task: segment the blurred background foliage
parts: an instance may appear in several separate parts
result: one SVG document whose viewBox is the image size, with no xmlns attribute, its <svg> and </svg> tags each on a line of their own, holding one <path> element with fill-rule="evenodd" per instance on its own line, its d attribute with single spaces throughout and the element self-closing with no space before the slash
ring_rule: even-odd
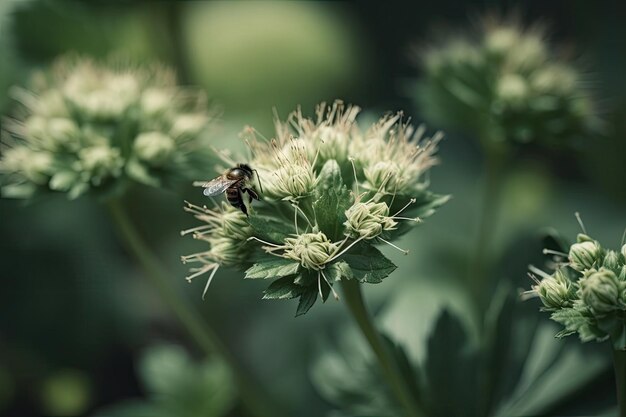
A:
<svg viewBox="0 0 626 417">
<path fill-rule="evenodd" d="M 422 120 L 409 86 L 420 74 L 410 58 L 411 48 L 429 40 L 432 29 L 464 27 L 484 10 L 506 11 L 517 7 L 526 21 L 547 20 L 552 38 L 571 47 L 592 73 L 597 102 L 607 126 L 605 134 L 572 150 L 526 147 L 516 152 L 508 167 L 492 251 L 488 255 L 496 264 L 493 275 L 513 288 L 528 288 L 527 264 L 541 264 L 542 237 L 548 225 L 572 237 L 579 230 L 572 213 L 580 211 L 593 237 L 617 245 L 626 221 L 626 163 L 626 28 L 622 21 L 625 10 L 611 2 L 559 1 L 498 2 L 470 1 L 415 2 L 411 5 L 346 2 L 189 2 L 0 0 L 0 108 L 5 115 L 11 107 L 9 86 L 26 82 L 30 70 L 49 64 L 56 56 L 71 50 L 98 57 L 121 54 L 143 63 L 158 60 L 174 65 L 183 83 L 201 85 L 222 109 L 221 129 L 214 138 L 215 146 L 244 152 L 237 133 L 248 123 L 269 134 L 272 124 L 272 107 L 283 117 L 299 103 L 310 115 L 316 102 L 341 98 L 375 112 L 402 110 L 416 122 Z M 199 411 L 207 415 L 241 415 L 226 375 L 221 385 L 201 375 L 206 365 L 194 367 L 195 375 L 188 375 L 191 361 L 202 361 L 117 241 L 105 209 L 88 198 L 69 203 L 61 196 L 31 205 L 0 199 L 0 414 L 8 416 L 55 415 L 127 415 L 109 406 L 133 400 L 137 416 L 157 405 L 182 399 L 201 408 L 191 393 L 169 392 L 172 381 L 216 394 L 215 409 Z M 359 354 L 349 354 L 356 338 L 340 301 L 316 307 L 304 318 L 293 319 L 293 306 L 260 300 L 261 283 L 242 281 L 240 272 L 220 270 L 205 303 L 200 300 L 201 283 L 186 284 L 179 256 L 199 249 L 195 242 L 180 238 L 178 231 L 194 224 L 192 218 L 182 212 L 182 199 L 200 203 L 202 198 L 191 186 L 171 192 L 136 188 L 128 198 L 137 225 L 173 273 L 173 279 L 202 310 L 207 321 L 216 327 L 244 368 L 254 373 L 273 395 L 299 416 L 318 416 L 333 410 L 337 384 L 361 374 L 329 376 L 322 367 L 336 355 L 347 355 L 359 363 Z M 412 252 L 408 257 L 387 252 L 400 268 L 383 285 L 367 287 L 367 296 L 385 329 L 410 359 L 423 364 L 433 348 L 433 328 L 454 336 L 463 344 L 476 337 L 468 302 L 455 277 L 463 277 L 474 240 L 481 193 L 482 156 L 475 138 L 450 133 L 441 144 L 441 163 L 432 173 L 433 189 L 454 195 L 453 200 L 400 243 Z M 545 329 L 547 318 L 539 315 L 537 301 L 525 304 L 533 332 L 518 330 L 525 320 L 504 320 L 499 335 L 527 347 L 510 365 L 524 368 L 545 360 L 558 365 L 539 377 L 528 368 L 525 380 L 499 374 L 513 401 L 492 410 L 542 415 L 595 413 L 614 404 L 612 373 L 595 359 L 607 346 L 590 345 L 581 350 L 576 340 L 555 341 Z M 565 396 L 553 392 L 537 409 L 519 408 L 534 377 L 544 378 L 542 386 L 553 387 L 566 380 L 572 383 Z M 175 369 L 154 370 L 159 354 Z M 588 372 L 571 375 L 562 369 L 585 365 Z M 481 364 L 485 373 L 499 373 L 495 363 Z M 456 403 L 438 410 L 438 415 L 451 415 Z M 384 405 L 384 394 L 374 388 L 369 392 Z M 314 340 L 325 346 L 347 345 L 336 351 L 318 347 Z M 448 352 L 463 363 L 464 352 Z M 152 381 L 152 372 L 171 372 Z M 501 334 L 509 324 L 513 340 Z M 472 382 L 456 381 L 452 391 Z M 214 176 L 213 167 L 206 167 L 206 178 Z M 592 410 L 582 406 L 594 398 Z"/>
</svg>

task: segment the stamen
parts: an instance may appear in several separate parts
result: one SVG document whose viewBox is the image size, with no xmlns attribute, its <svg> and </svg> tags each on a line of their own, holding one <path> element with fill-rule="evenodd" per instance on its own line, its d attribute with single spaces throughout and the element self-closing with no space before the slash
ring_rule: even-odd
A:
<svg viewBox="0 0 626 417">
<path fill-rule="evenodd" d="M 335 299 L 339 301 L 339 297 L 337 293 L 332 286 L 327 278 L 323 272 L 323 270 L 319 270 L 319 271 L 326 282 L 331 290 Z"/>
<path fill-rule="evenodd" d="M 540 276 L 545 279 L 546 278 L 551 278 L 551 275 L 550 275 L 543 271 L 533 265 L 529 265 L 528 267 L 530 271 Z"/>
<path fill-rule="evenodd" d="M 274 248 L 282 248 L 282 246 L 269 242 L 265 241 L 254 236 L 247 238 L 247 241 L 254 240 L 255 240 L 262 243 Z"/>
<path fill-rule="evenodd" d="M 318 289 L 319 295 L 321 300 L 323 300 L 323 296 L 321 284 L 321 277 L 320 279 L 321 274 L 321 270 L 318 270 Z"/>
<path fill-rule="evenodd" d="M 567 258 L 569 256 L 566 253 L 549 249 L 546 248 L 542 251 L 544 255 L 554 255 Z"/>
<path fill-rule="evenodd" d="M 575 216 L 582 230 L 585 234 L 588 234 L 586 229 L 582 220 L 579 212 L 575 212 Z"/>
<path fill-rule="evenodd" d="M 303 215 L 304 219 L 307 221 L 308 225 L 312 228 L 314 228 L 314 227 L 311 222 L 306 215 L 302 210 L 297 203 L 298 202 L 294 203 L 292 200 L 292 206 Z"/>
<path fill-rule="evenodd" d="M 521 301 L 526 301 L 530 299 L 538 297 L 539 294 L 534 290 L 528 290 L 521 293 L 520 296 Z"/>
<path fill-rule="evenodd" d="M 203 225 L 201 226 L 195 227 L 190 229 L 182 230 L 180 233 L 181 236 L 184 236 L 189 234 L 195 232 L 207 229 L 209 229 L 213 226 L 209 225 Z"/>
<path fill-rule="evenodd" d="M 404 253 L 404 255 L 408 255 L 409 251 L 410 250 L 405 250 L 384 239 L 380 237 L 378 237 L 378 239 L 387 244 L 400 251 Z"/>
<path fill-rule="evenodd" d="M 408 203 L 392 216 L 390 217 L 394 218 L 395 217 L 403 211 L 410 205 L 415 203 L 416 201 L 416 199 L 415 198 L 411 198 Z"/>
<path fill-rule="evenodd" d="M 214 264 L 214 268 L 211 274 L 208 279 L 202 295 L 202 298 L 204 301 L 206 293 L 216 273 L 219 268 L 219 264 Z"/>
<path fill-rule="evenodd" d="M 357 243 L 365 238 L 363 237 L 359 237 L 346 248 L 337 254 L 330 257 L 326 262 L 328 264 L 342 255 Z M 342 244 L 346 242 L 348 238 L 346 238 L 342 243 Z"/>
<path fill-rule="evenodd" d="M 355 183 L 356 191 L 356 195 L 359 195 L 360 193 L 359 188 L 357 175 L 353 157 L 349 157 L 348 159 L 352 165 Z"/>
</svg>

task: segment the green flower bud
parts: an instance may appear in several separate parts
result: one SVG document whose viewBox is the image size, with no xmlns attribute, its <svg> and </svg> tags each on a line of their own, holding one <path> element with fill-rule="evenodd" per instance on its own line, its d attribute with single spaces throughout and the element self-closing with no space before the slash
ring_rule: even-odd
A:
<svg viewBox="0 0 626 417">
<path fill-rule="evenodd" d="M 617 276 L 611 271 L 605 268 L 602 268 L 598 271 L 593 270 L 579 281 L 581 299 L 596 315 L 603 315 L 619 308 L 620 287 Z"/>
<path fill-rule="evenodd" d="M 623 258 L 623 261 L 626 261 L 626 244 L 624 244 L 621 248 L 621 254 Z"/>
<path fill-rule="evenodd" d="M 586 240 L 574 244 L 570 247 L 569 258 L 570 266 L 574 269 L 580 272 L 593 267 L 596 262 L 600 261 L 602 254 L 602 250 L 599 244 L 595 241 L 590 241 Z"/>
<path fill-rule="evenodd" d="M 603 266 L 609 269 L 613 270 L 617 270 L 617 269 L 619 265 L 619 256 L 617 252 L 611 250 L 607 252 L 603 261 Z"/>
<path fill-rule="evenodd" d="M 318 270 L 323 269 L 325 265 L 338 251 L 338 246 L 330 241 L 326 235 L 321 232 L 315 233 L 306 233 L 298 235 L 294 238 L 289 238 L 285 239 L 285 251 L 283 257 L 297 261 L 304 267 L 308 269 Z"/>
<path fill-rule="evenodd" d="M 574 295 L 572 283 L 562 270 L 560 268 L 552 275 L 540 281 L 540 283 L 534 288 L 546 308 L 551 309 L 559 309 L 571 306 Z"/>
<path fill-rule="evenodd" d="M 393 219 L 389 217 L 389 209 L 386 203 L 362 202 L 357 202 L 345 212 L 347 220 L 344 224 L 346 227 L 346 235 L 355 238 L 373 239 L 378 236 L 384 231 L 395 229 L 397 223 Z"/>
<path fill-rule="evenodd" d="M 175 143 L 170 137 L 160 132 L 154 131 L 139 134 L 135 140 L 134 145 L 134 151 L 138 158 L 147 162 L 154 166 L 162 165 L 172 154 L 175 150 Z"/>
</svg>

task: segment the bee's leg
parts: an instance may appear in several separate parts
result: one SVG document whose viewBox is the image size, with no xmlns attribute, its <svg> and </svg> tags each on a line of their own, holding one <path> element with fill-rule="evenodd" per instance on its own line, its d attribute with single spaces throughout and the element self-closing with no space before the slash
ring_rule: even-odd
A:
<svg viewBox="0 0 626 417">
<path fill-rule="evenodd" d="M 241 192 L 246 190 L 244 189 L 240 190 L 239 191 L 239 202 L 238 207 L 248 218 L 248 215 L 247 208 L 243 199 L 243 192 Z"/>
<path fill-rule="evenodd" d="M 245 188 L 241 191 L 247 192 L 249 196 L 249 203 L 253 202 L 252 201 L 252 199 L 259 200 L 260 200 L 260 198 L 257 192 L 252 188 Z"/>
</svg>

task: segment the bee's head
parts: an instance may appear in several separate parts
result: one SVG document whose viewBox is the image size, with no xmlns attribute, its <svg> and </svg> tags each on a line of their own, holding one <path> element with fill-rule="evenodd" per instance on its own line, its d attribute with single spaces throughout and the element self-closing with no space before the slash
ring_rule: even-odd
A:
<svg viewBox="0 0 626 417">
<path fill-rule="evenodd" d="M 237 163 L 237 168 L 244 172 L 245 173 L 247 177 L 252 178 L 253 172 L 253 170 L 248 164 L 240 163 L 238 165 Z"/>
</svg>

